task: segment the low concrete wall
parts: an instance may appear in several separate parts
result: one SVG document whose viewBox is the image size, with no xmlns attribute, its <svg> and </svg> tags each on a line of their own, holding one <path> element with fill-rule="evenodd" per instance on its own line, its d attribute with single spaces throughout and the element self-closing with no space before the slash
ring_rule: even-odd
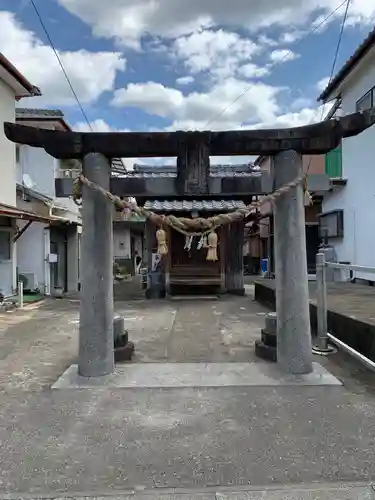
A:
<svg viewBox="0 0 375 500">
<path fill-rule="evenodd" d="M 328 310 L 328 331 L 333 335 L 357 351 L 375 362 L 375 326 L 356 319 L 352 317 L 336 311 Z M 276 302 L 275 289 L 267 284 L 257 281 L 255 284 L 255 300 L 273 310 L 276 310 Z M 317 322 L 317 309 L 315 304 L 310 301 L 310 321 L 313 334 L 316 334 Z"/>
</svg>

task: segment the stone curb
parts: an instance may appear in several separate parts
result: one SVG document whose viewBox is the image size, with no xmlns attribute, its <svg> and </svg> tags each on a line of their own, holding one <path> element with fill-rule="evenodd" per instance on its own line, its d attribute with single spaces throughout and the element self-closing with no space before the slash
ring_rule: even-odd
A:
<svg viewBox="0 0 375 500">
<path fill-rule="evenodd" d="M 149 497 L 156 499 L 157 497 L 172 498 L 175 500 L 177 496 L 182 497 L 187 496 L 191 499 L 193 497 L 211 496 L 213 499 L 231 495 L 239 495 L 249 493 L 286 493 L 291 494 L 299 492 L 306 493 L 322 492 L 327 493 L 332 492 L 359 491 L 373 493 L 375 500 L 375 482 L 331 482 L 329 483 L 313 483 L 291 484 L 284 485 L 280 484 L 271 485 L 267 486 L 263 485 L 251 485 L 209 486 L 202 488 L 162 488 L 146 489 L 141 486 L 130 489 L 120 489 L 92 491 L 68 491 L 40 492 L 36 491 L 32 493 L 23 492 L 15 493 L 2 493 L 0 490 L 0 500 L 31 500 L 74 499 L 94 499 L 132 497 L 143 499 Z M 352 497 L 360 499 L 363 497 Z M 261 497 L 266 500 L 268 497 Z"/>
</svg>

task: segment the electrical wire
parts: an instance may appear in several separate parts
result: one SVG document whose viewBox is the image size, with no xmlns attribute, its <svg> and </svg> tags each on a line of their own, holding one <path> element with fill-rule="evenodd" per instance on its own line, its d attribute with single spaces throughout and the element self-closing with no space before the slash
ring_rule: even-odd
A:
<svg viewBox="0 0 375 500">
<path fill-rule="evenodd" d="M 76 101 L 82 113 L 82 114 L 86 121 L 90 131 L 93 131 L 91 124 L 83 107 L 76 92 L 75 91 L 70 79 L 60 57 L 50 36 L 45 24 L 44 23 L 39 11 L 34 0 L 30 0 L 30 1 L 35 12 L 42 27 L 50 45 L 62 70 L 67 82 Z"/>
<path fill-rule="evenodd" d="M 88 126 L 91 132 L 93 132 L 92 126 L 76 92 L 75 91 L 71 81 L 65 68 L 48 31 L 34 0 L 30 0 L 30 1 L 40 23 L 59 64 L 68 84 L 75 99 Z M 124 170 L 126 173 L 126 168 L 121 159 L 112 159 L 111 165 L 113 173 L 123 174 Z M 121 162 L 122 168 L 117 165 Z"/>
<path fill-rule="evenodd" d="M 333 16 L 347 3 L 345 14 L 345 20 L 346 22 L 347 13 L 350 0 L 345 0 L 339 5 L 318 24 L 303 37 L 299 40 L 295 47 L 297 47 L 303 42 L 317 31 Z M 248 87 L 232 101 L 211 119 L 205 124 L 204 128 L 208 127 L 212 123 L 218 118 L 222 116 L 228 109 L 244 96 L 247 92 L 253 88 L 254 84 L 253 84 Z M 270 66 L 269 69 L 272 69 L 289 56 L 293 52 L 289 49 L 282 58 Z M 337 58 L 338 54 L 338 50 L 337 48 L 333 68 L 336 63 Z M 343 28 L 344 24 L 343 24 L 341 32 L 340 41 L 341 42 Z"/>
<path fill-rule="evenodd" d="M 346 8 L 344 13 L 343 20 L 341 26 L 339 37 L 337 44 L 333 62 L 331 71 L 328 85 L 330 84 L 333 78 L 335 69 L 342 40 L 344 28 L 347 20 L 350 3 L 351 0 L 346 0 Z"/>
<path fill-rule="evenodd" d="M 338 57 L 343 35 L 344 30 L 348 16 L 348 12 L 351 0 L 345 0 L 346 6 L 341 26 L 339 36 L 337 43 L 333 61 L 330 76 L 328 81 L 327 86 L 331 83 L 333 78 Z M 309 172 L 312 161 L 312 154 L 310 157 L 306 172 L 306 176 Z M 322 105 L 322 110 L 320 120 L 322 122 L 325 111 L 325 104 Z"/>
</svg>

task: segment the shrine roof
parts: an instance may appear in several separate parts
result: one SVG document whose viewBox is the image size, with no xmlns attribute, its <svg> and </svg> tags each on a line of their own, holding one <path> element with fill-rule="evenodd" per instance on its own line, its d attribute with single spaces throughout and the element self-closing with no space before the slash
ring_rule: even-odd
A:
<svg viewBox="0 0 375 500">
<path fill-rule="evenodd" d="M 241 200 L 147 200 L 144 206 L 145 209 L 157 212 L 166 212 L 179 211 L 179 212 L 196 210 L 206 212 L 211 212 L 221 211 L 219 212 L 233 211 L 240 208 L 246 208 L 245 203 Z"/>
<path fill-rule="evenodd" d="M 256 177 L 261 175 L 259 169 L 247 164 L 242 165 L 210 165 L 210 177 L 226 178 L 237 177 Z M 134 165 L 134 171 L 127 171 L 127 176 L 135 178 L 173 178 L 177 177 L 177 166 L 162 166 L 154 167 L 139 165 Z"/>
</svg>

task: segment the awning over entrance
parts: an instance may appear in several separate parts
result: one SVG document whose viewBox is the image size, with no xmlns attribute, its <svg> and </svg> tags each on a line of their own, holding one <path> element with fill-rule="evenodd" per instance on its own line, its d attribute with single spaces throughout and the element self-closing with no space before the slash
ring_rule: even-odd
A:
<svg viewBox="0 0 375 500">
<path fill-rule="evenodd" d="M 229 212 L 238 209 L 243 209 L 247 207 L 242 200 L 147 200 L 144 206 L 145 209 L 157 212 L 169 212 L 173 211 L 186 212 L 196 211 L 209 212 Z"/>
<path fill-rule="evenodd" d="M 60 220 L 62 219 L 51 216 L 51 217 L 42 216 L 29 211 L 19 209 L 19 208 L 4 204 L 0 204 L 0 216 L 7 217 L 29 221 L 42 222 L 49 223 L 53 221 Z"/>
</svg>

